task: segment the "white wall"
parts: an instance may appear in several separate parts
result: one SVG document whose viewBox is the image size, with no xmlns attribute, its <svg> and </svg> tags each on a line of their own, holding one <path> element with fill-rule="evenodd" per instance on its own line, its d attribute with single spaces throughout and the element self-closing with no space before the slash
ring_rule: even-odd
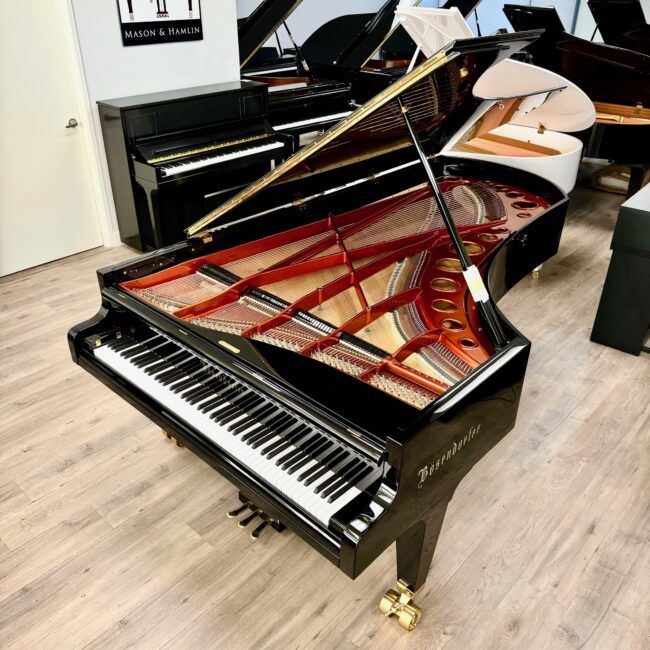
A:
<svg viewBox="0 0 650 650">
<path fill-rule="evenodd" d="M 94 117 L 94 129 L 98 144 L 99 160 L 106 186 L 109 217 L 109 227 L 113 240 L 106 244 L 117 244 L 119 239 L 99 123 L 96 101 L 138 94 L 217 83 L 239 78 L 239 70 L 235 0 L 203 0 L 201 4 L 204 40 L 197 41 L 126 47 L 122 46 L 117 3 L 113 0 L 71 0 L 92 113 Z"/>
<path fill-rule="evenodd" d="M 375 12 L 384 4 L 384 0 L 302 0 L 302 2 L 290 16 L 287 22 L 297 43 L 300 44 L 322 24 L 336 17 L 349 14 Z M 237 16 L 241 18 L 249 15 L 260 2 L 260 0 L 237 0 Z M 292 47 L 284 28 L 280 28 L 279 33 L 283 47 Z M 268 44 L 276 45 L 275 37 Z"/>
</svg>

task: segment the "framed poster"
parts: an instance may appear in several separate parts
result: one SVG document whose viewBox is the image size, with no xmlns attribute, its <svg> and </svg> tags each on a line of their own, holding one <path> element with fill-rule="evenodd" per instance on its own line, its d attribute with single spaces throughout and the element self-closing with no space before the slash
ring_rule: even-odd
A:
<svg viewBox="0 0 650 650">
<path fill-rule="evenodd" d="M 129 46 L 197 40 L 203 40 L 200 0 L 117 0 L 119 15 L 121 23 L 122 41 L 124 46 Z"/>
</svg>

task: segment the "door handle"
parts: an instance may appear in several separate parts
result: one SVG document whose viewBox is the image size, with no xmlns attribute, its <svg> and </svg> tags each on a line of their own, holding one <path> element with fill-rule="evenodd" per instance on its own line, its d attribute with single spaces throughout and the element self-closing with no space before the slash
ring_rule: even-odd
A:
<svg viewBox="0 0 650 650">
<path fill-rule="evenodd" d="M 78 122 L 75 118 L 70 118 L 65 128 L 68 129 L 77 127 L 79 123 Z"/>
</svg>

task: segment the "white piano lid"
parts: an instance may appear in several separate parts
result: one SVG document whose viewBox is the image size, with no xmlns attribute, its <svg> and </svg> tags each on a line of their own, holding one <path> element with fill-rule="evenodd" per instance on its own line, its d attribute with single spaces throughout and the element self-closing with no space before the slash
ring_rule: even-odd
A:
<svg viewBox="0 0 650 650">
<path fill-rule="evenodd" d="M 539 67 L 510 59 L 506 59 L 486 71 L 475 84 L 472 93 L 478 98 L 492 100 L 529 96 L 512 118 L 509 123 L 538 128 L 541 123 L 547 129 L 564 132 L 576 132 L 591 127 L 595 120 L 595 108 L 593 103 L 585 93 L 574 84 L 558 74 Z"/>
<path fill-rule="evenodd" d="M 399 5 L 395 12 L 397 18 L 427 58 L 432 56 L 441 49 L 454 41 L 474 37 L 473 33 L 458 8 L 441 9 Z"/>
</svg>

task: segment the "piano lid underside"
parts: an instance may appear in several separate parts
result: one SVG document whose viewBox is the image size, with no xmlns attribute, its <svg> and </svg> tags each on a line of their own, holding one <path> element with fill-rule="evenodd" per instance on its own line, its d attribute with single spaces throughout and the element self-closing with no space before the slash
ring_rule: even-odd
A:
<svg viewBox="0 0 650 650">
<path fill-rule="evenodd" d="M 485 336 L 456 255 L 429 188 L 420 186 L 361 208 L 185 262 L 160 272 L 121 284 L 122 288 L 162 310 L 192 324 L 261 341 L 307 356 L 355 377 L 418 408 L 425 408 L 448 388 L 490 357 L 494 350 Z M 440 185 L 474 263 L 485 272 L 488 260 L 506 237 L 546 209 L 548 202 L 521 189 L 487 181 L 447 177 Z"/>
</svg>

